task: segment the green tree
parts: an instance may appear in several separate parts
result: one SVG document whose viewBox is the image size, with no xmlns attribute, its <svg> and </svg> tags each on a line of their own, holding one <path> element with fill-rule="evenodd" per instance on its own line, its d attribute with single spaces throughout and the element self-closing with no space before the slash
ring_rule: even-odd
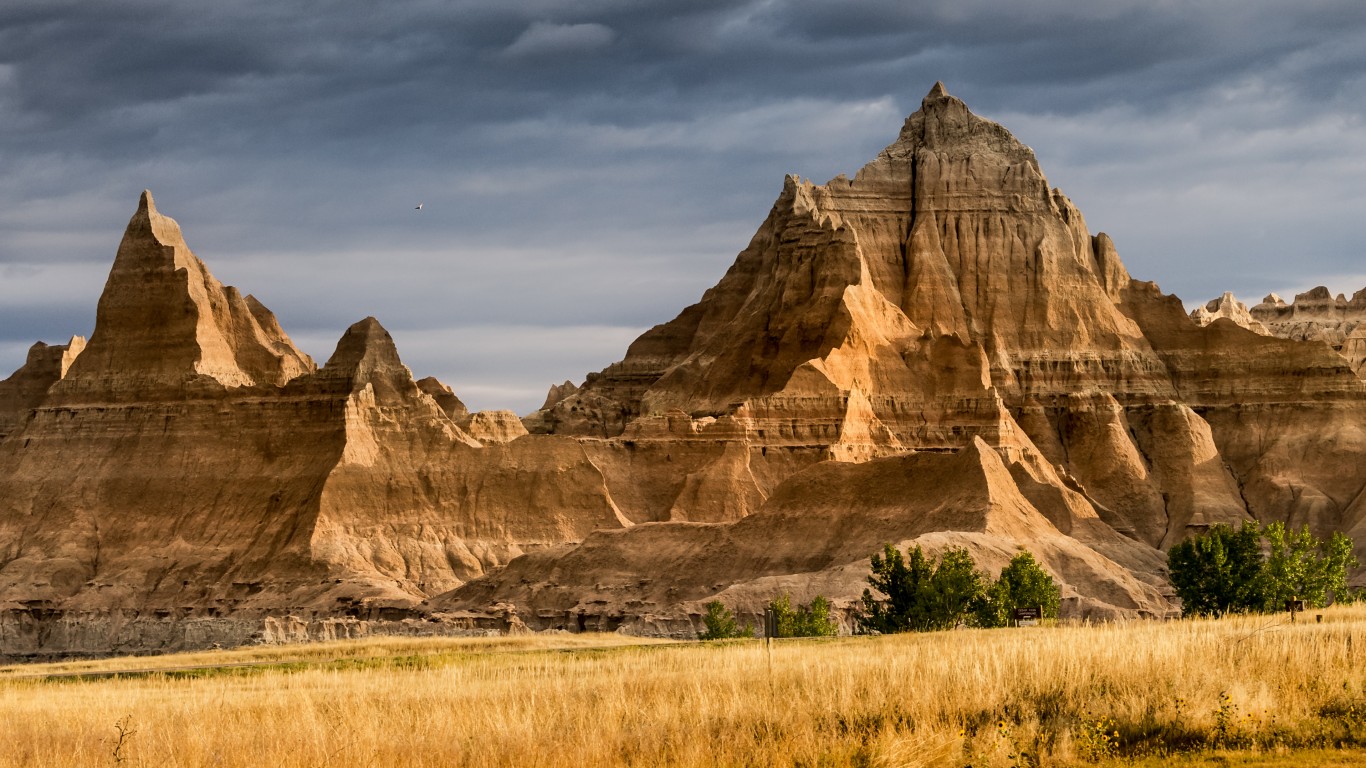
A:
<svg viewBox="0 0 1366 768">
<path fill-rule="evenodd" d="M 1326 604 L 1329 591 L 1336 595 L 1347 595 L 1346 576 L 1348 570 L 1358 564 L 1353 554 L 1351 540 L 1340 532 L 1333 533 L 1327 542 L 1320 541 L 1311 534 L 1307 524 L 1297 531 L 1278 522 L 1267 526 L 1262 530 L 1267 543 L 1265 566 L 1265 598 L 1267 602 L 1262 610 L 1273 611 L 1281 610 L 1285 601 L 1296 598 L 1303 599 L 1309 606 L 1320 607 Z"/>
<path fill-rule="evenodd" d="M 1321 547 L 1320 570 L 1316 577 L 1323 590 L 1322 599 L 1316 605 L 1326 604 L 1327 593 L 1331 592 L 1335 599 L 1347 603 L 1353 602 L 1355 598 L 1353 590 L 1349 588 L 1346 581 L 1348 571 L 1356 568 L 1361 564 L 1354 553 L 1355 545 L 1351 538 L 1340 532 L 1334 532 Z"/>
<path fill-rule="evenodd" d="M 1007 626 L 1013 615 L 1014 608 L 1040 606 L 1044 617 L 1056 618 L 1060 602 L 1060 590 L 1053 579 L 1037 562 L 1030 551 L 1020 551 L 1002 571 L 995 583 L 987 587 L 985 599 L 980 602 L 974 614 L 977 625 L 984 627 L 996 627 Z"/>
<path fill-rule="evenodd" d="M 948 629 L 966 621 L 980 602 L 984 601 L 988 580 L 987 575 L 977 569 L 975 562 L 966 549 L 949 549 L 942 554 L 938 565 L 931 578 L 932 616 L 928 627 L 932 629 Z"/>
<path fill-rule="evenodd" d="M 869 589 L 864 589 L 858 623 L 862 631 L 886 633 L 948 629 L 963 621 L 984 597 L 985 579 L 965 549 L 947 549 L 938 560 L 926 556 L 920 546 L 913 547 L 905 558 L 892 544 L 886 544 L 882 555 L 873 554 L 870 561 Z"/>
<path fill-rule="evenodd" d="M 1237 530 L 1226 524 L 1215 524 L 1205 534 L 1192 537 L 1172 547 L 1168 556 L 1171 579 L 1176 592 L 1182 601 L 1184 615 L 1220 616 L 1224 614 L 1263 610 L 1268 603 L 1267 593 L 1268 581 L 1261 546 L 1261 527 L 1254 521 L 1248 521 Z"/>
<path fill-rule="evenodd" d="M 1325 542 L 1313 537 L 1307 525 L 1298 530 L 1289 529 L 1282 523 L 1273 523 L 1263 527 L 1251 520 L 1236 530 L 1225 524 L 1214 525 L 1205 534 L 1192 537 L 1174 546 L 1169 552 L 1169 567 L 1173 584 L 1183 604 L 1183 615 L 1214 615 L 1252 611 L 1280 611 L 1287 599 L 1301 598 L 1310 606 L 1324 606 L 1330 593 L 1349 600 L 1353 597 L 1345 582 L 1348 570 L 1358 565 L 1351 539 L 1336 532 Z"/>
<path fill-rule="evenodd" d="M 753 637 L 753 628 L 747 623 L 741 628 L 730 610 L 721 601 L 711 601 L 706 605 L 707 611 L 703 618 L 705 630 L 697 636 L 702 640 L 710 640 L 749 637 Z"/>
<path fill-rule="evenodd" d="M 907 562 L 900 551 L 888 542 L 881 555 L 874 553 L 870 559 L 870 574 L 867 579 L 872 589 L 865 588 L 862 595 L 862 608 L 857 619 L 860 628 L 868 632 L 893 633 L 911 630 L 913 606 L 918 605 L 922 582 L 928 583 L 928 565 L 919 546 L 912 550 L 911 563 Z M 881 596 L 876 595 L 872 590 L 876 590 Z"/>
<path fill-rule="evenodd" d="M 838 623 L 830 614 L 831 607 L 829 601 L 821 595 L 817 595 L 808 605 L 798 606 L 796 624 L 797 636 L 810 637 L 833 636 L 838 635 L 839 627 Z"/>
<path fill-rule="evenodd" d="M 818 594 L 810 604 L 793 606 L 789 596 L 785 594 L 769 603 L 768 608 L 775 613 L 778 627 L 777 637 L 801 637 L 834 636 L 838 635 L 838 624 L 830 615 L 830 605 L 828 600 Z"/>
</svg>

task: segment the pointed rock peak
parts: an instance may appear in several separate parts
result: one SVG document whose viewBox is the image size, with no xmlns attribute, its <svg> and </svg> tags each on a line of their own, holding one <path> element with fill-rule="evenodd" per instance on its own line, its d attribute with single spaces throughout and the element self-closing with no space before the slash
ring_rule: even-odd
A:
<svg viewBox="0 0 1366 768">
<path fill-rule="evenodd" d="M 549 388 L 545 401 L 541 407 L 541 411 L 550 408 L 570 396 L 579 391 L 579 387 L 571 381 L 567 380 L 560 384 L 552 384 Z"/>
<path fill-rule="evenodd" d="M 965 117 L 971 115 L 970 111 L 962 100 L 950 94 L 941 81 L 937 81 L 922 100 L 920 112 L 941 112 L 947 109 L 954 114 Z"/>
<path fill-rule="evenodd" d="M 456 395 L 450 387 L 434 377 L 427 377 L 416 382 L 419 389 L 434 400 L 447 416 L 454 420 L 463 418 L 469 415 L 468 409 Z"/>
<path fill-rule="evenodd" d="M 334 370 L 342 368 L 353 369 L 362 364 L 392 364 L 401 365 L 396 346 L 391 336 L 375 317 L 371 316 L 351 325 L 340 340 L 333 354 L 325 365 L 325 370 Z"/>
<path fill-rule="evenodd" d="M 979 435 L 974 435 L 969 442 L 961 451 L 965 453 L 989 460 L 999 460 L 999 456 L 989 443 L 985 439 Z"/>
<path fill-rule="evenodd" d="M 264 385 L 277 386 L 314 368 L 312 361 L 295 347 L 267 309 L 219 282 L 187 246 L 177 222 L 157 210 L 151 191 L 144 191 L 120 243 L 98 305 L 94 332 L 84 350 L 69 348 L 66 353 L 70 371 L 55 392 L 65 403 L 152 399 L 181 396 L 191 384 L 200 392 L 204 376 L 225 387 Z"/>
<path fill-rule="evenodd" d="M 125 245 L 150 237 L 160 245 L 184 248 L 188 249 L 179 226 L 175 220 L 160 213 L 157 209 L 151 190 L 144 190 L 141 194 L 138 207 L 128 225 L 124 238 Z"/>
<path fill-rule="evenodd" d="M 420 391 L 409 370 L 401 361 L 392 337 L 374 317 L 367 317 L 351 326 L 339 341 L 333 354 L 319 374 L 320 379 L 351 393 L 359 392 L 368 385 L 372 387 L 376 402 L 382 405 L 397 405 L 409 402 L 420 395 Z"/>
<path fill-rule="evenodd" d="M 896 142 L 883 153 L 893 157 L 920 150 L 927 150 L 957 156 L 980 154 L 1002 156 L 1012 163 L 1028 163 L 1038 172 L 1037 162 L 1029 148 L 1022 144 L 1001 125 L 974 114 L 962 100 L 948 93 L 941 82 L 937 82 L 922 101 L 920 108 L 908 118 Z M 1046 183 L 1039 172 L 1039 190 L 1030 194 L 1047 195 Z"/>
</svg>

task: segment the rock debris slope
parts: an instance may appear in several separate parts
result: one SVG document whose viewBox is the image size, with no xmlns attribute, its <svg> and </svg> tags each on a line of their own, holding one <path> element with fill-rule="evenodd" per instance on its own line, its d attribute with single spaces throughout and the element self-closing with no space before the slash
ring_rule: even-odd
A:
<svg viewBox="0 0 1366 768">
<path fill-rule="evenodd" d="M 25 366 L 0 385 L 0 654 L 28 656 L 194 647 L 211 643 L 384 631 L 447 631 L 468 626 L 598 629 L 689 635 L 704 602 L 719 597 L 748 612 L 782 591 L 804 601 L 820 592 L 845 607 L 861 592 L 869 555 L 883 544 L 965 547 L 992 569 L 1027 545 L 1062 583 L 1069 615 L 1160 615 L 1173 611 L 1162 549 L 1211 524 L 1252 518 L 1310 523 L 1319 533 L 1365 527 L 1366 389 L 1343 354 L 1326 345 L 1251 333 L 1231 297 L 1207 310 L 1222 317 L 1201 327 L 1155 285 L 1131 280 L 1108 236 L 1091 235 L 1079 211 L 1045 179 L 1030 149 L 936 85 L 893 143 L 854 176 L 819 185 L 789 176 L 769 216 L 720 282 L 678 316 L 637 338 L 622 360 L 582 382 L 552 385 L 542 409 L 520 421 L 508 412 L 470 413 L 452 389 L 432 378 L 415 381 L 385 330 L 371 317 L 351 326 L 321 369 L 299 350 L 260 303 L 216 282 L 145 193 L 117 253 L 89 345 L 36 346 Z"/>
</svg>

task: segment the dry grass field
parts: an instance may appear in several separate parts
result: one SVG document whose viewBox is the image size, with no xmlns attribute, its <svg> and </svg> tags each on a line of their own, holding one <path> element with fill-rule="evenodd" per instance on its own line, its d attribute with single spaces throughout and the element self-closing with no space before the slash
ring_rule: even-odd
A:
<svg viewBox="0 0 1366 768">
<path fill-rule="evenodd" d="M 776 641 L 769 652 L 762 642 L 660 643 L 609 635 L 544 635 L 495 639 L 401 640 L 245 649 L 204 654 L 0 668 L 0 766 L 558 766 L 675 765 L 832 766 L 1163 764 L 1175 754 L 1187 765 L 1358 765 L 1366 760 L 1366 645 L 1366 608 L 1337 608 L 1290 626 L 1281 616 L 1202 621 L 957 631 L 900 636 Z"/>
</svg>

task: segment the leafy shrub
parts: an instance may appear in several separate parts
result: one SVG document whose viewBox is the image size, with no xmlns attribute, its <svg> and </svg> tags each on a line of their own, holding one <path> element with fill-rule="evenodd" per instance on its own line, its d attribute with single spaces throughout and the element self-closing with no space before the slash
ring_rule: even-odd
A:
<svg viewBox="0 0 1366 768">
<path fill-rule="evenodd" d="M 1007 626 L 1016 607 L 1040 606 L 1045 617 L 1056 617 L 1060 602 L 1060 591 L 1054 580 L 1038 563 L 1030 552 L 1022 551 L 1013 558 L 994 582 L 979 569 L 966 549 L 947 549 L 937 560 L 926 555 L 918 545 L 905 555 L 888 543 L 881 554 L 874 554 L 870 561 L 869 589 L 864 589 L 861 609 L 857 616 L 860 631 L 885 633 L 947 629 L 963 624 L 985 627 Z"/>
<path fill-rule="evenodd" d="M 810 604 L 793 607 L 789 595 L 783 595 L 769 603 L 768 608 L 776 614 L 778 628 L 777 637 L 805 637 L 836 636 L 838 632 L 838 624 L 830 615 L 830 604 L 823 596 L 817 595 Z"/>
<path fill-rule="evenodd" d="M 704 631 L 697 636 L 702 640 L 708 640 L 753 637 L 753 628 L 747 623 L 742 626 L 738 625 L 733 613 L 720 601 L 712 601 L 706 604 L 707 612 L 703 617 Z"/>
</svg>

